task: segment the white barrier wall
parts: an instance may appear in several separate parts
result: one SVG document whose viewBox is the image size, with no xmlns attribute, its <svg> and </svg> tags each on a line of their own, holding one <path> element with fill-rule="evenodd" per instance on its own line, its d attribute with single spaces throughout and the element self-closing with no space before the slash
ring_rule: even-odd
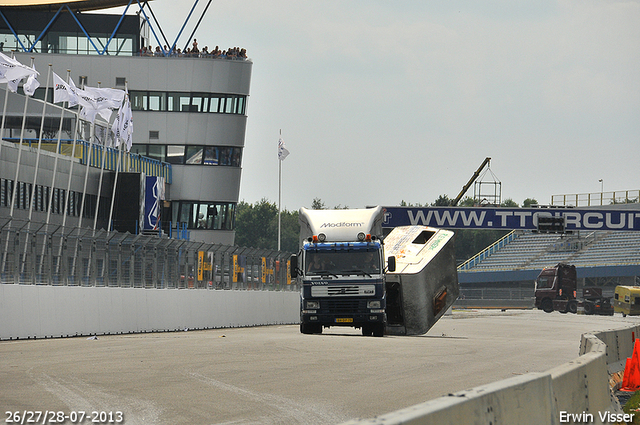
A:
<svg viewBox="0 0 640 425">
<path fill-rule="evenodd" d="M 299 323 L 299 292 L 279 291 L 245 291 L 88 287 L 61 287 L 30 285 L 15 285 L 5 284 L 0 286 L 0 339 L 34 338 L 179 330 Z"/>
<path fill-rule="evenodd" d="M 632 355 L 634 340 L 639 337 L 640 326 L 581 335 L 580 357 L 544 373 L 532 373 L 463 391 L 371 419 L 356 419 L 342 425 L 370 424 L 389 425 L 457 425 L 461 424 L 524 425 L 557 425 L 564 423 L 608 424 L 610 419 L 619 419 L 608 414 L 622 415 L 621 407 L 609 387 L 609 373 L 623 370 L 626 358 Z M 582 416 L 572 418 L 569 414 Z"/>
</svg>

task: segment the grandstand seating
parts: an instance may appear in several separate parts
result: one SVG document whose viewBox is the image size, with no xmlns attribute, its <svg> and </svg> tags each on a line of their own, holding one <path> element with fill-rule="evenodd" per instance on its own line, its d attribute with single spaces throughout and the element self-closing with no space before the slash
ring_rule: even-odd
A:
<svg viewBox="0 0 640 425">
<path fill-rule="evenodd" d="M 514 238 L 499 249 L 495 250 L 491 253 L 478 254 L 481 259 L 475 261 L 473 265 L 465 267 L 464 270 L 472 272 L 539 269 L 552 266 L 562 262 L 573 264 L 579 267 L 590 267 L 624 265 L 640 265 L 640 232 L 604 231 L 596 231 L 577 235 L 540 234 L 529 232 L 521 232 Z"/>
</svg>

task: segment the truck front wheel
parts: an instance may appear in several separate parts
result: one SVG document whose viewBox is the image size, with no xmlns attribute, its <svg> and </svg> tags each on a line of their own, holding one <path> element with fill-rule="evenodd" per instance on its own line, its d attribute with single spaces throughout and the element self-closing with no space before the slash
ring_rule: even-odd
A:
<svg viewBox="0 0 640 425">
<path fill-rule="evenodd" d="M 547 298 L 542 301 L 540 307 L 543 311 L 547 313 L 551 313 L 553 310 L 553 304 L 551 300 Z"/>
<path fill-rule="evenodd" d="M 376 337 L 382 337 L 384 336 L 384 332 L 385 326 L 383 323 L 379 323 L 379 324 L 374 325 L 373 332 L 373 336 Z"/>
<path fill-rule="evenodd" d="M 300 326 L 300 332 L 304 334 L 321 334 L 322 332 L 322 326 L 321 324 L 301 323 Z"/>
</svg>

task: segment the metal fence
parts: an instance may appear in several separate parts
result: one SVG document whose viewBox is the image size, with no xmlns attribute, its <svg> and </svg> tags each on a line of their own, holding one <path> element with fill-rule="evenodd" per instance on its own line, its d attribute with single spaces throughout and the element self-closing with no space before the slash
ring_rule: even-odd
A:
<svg viewBox="0 0 640 425">
<path fill-rule="evenodd" d="M 0 221 L 0 284 L 150 288 L 162 289 L 169 288 L 263 290 L 298 290 L 296 283 L 289 278 L 289 252 L 212 244 L 152 236 L 67 227 L 4 219 Z"/>
<path fill-rule="evenodd" d="M 522 300 L 533 299 L 534 295 L 534 288 L 461 288 L 460 293 L 460 299 L 477 300 Z"/>
</svg>

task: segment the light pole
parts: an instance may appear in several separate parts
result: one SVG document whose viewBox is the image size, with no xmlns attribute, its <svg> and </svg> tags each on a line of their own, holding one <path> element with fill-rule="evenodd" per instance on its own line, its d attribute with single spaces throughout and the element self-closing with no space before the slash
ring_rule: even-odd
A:
<svg viewBox="0 0 640 425">
<path fill-rule="evenodd" d="M 599 181 L 601 185 L 601 205 L 604 205 L 604 196 L 603 183 L 603 179 L 599 179 Z"/>
</svg>

